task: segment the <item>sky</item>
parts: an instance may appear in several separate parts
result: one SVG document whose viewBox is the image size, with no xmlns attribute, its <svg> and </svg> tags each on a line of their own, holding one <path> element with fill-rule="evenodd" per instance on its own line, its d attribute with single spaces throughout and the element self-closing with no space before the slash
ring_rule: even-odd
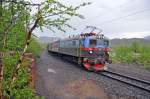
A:
<svg viewBox="0 0 150 99">
<path fill-rule="evenodd" d="M 65 33 L 58 31 L 56 32 L 58 33 L 53 33 L 45 28 L 43 32 L 42 32 L 37 29 L 34 31 L 35 35 L 40 36 L 47 36 L 52 37 L 50 36 L 62 37 L 66 37 L 70 35 L 73 35 L 80 34 L 86 26 L 95 26 L 102 29 L 103 30 L 103 34 L 112 39 L 113 38 L 141 38 L 150 35 L 150 0 L 58 0 L 60 1 L 67 5 L 74 5 L 72 6 L 78 5 L 83 2 L 87 1 L 88 2 L 92 2 L 92 4 L 85 7 L 82 7 L 78 12 L 83 15 L 84 15 L 85 19 L 81 19 L 73 17 L 68 23 L 72 25 L 74 27 L 78 29 L 76 30 L 66 29 L 67 32 Z M 32 2 L 37 3 L 41 3 L 39 2 L 43 0 L 32 0 Z"/>
</svg>

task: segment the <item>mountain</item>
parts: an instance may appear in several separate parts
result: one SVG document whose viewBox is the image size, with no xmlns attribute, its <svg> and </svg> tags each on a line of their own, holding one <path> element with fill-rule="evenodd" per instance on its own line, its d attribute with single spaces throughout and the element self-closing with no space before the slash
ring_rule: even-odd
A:
<svg viewBox="0 0 150 99">
<path fill-rule="evenodd" d="M 38 40 L 40 43 L 47 43 L 45 44 L 49 43 L 59 40 L 59 38 L 57 37 L 39 37 Z"/>
<path fill-rule="evenodd" d="M 111 39 L 110 41 L 110 45 L 111 47 L 117 45 L 130 45 L 134 42 L 141 43 L 139 44 L 146 45 L 150 45 L 150 40 L 143 38 L 133 38 L 129 39 L 123 38 L 125 39 L 121 39 L 115 38 L 117 39 Z"/>
<path fill-rule="evenodd" d="M 134 42 L 138 42 L 138 43 L 146 45 L 150 45 L 150 36 L 146 36 L 148 37 L 140 38 L 131 38 L 129 39 L 125 38 L 121 39 L 117 38 L 113 39 L 110 39 L 110 45 L 111 47 L 115 45 L 130 45 Z M 40 43 L 47 43 L 45 44 L 50 43 L 58 40 L 61 38 L 55 37 L 39 37 L 38 40 Z"/>
<path fill-rule="evenodd" d="M 149 40 L 150 40 L 150 35 L 145 37 L 144 38 L 144 39 Z"/>
</svg>

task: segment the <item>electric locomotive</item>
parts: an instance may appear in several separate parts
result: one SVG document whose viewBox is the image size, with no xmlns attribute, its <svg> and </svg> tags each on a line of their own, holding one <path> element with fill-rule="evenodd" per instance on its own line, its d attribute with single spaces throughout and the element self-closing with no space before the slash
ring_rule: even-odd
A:
<svg viewBox="0 0 150 99">
<path fill-rule="evenodd" d="M 48 44 L 48 51 L 52 53 L 54 53 L 64 58 L 66 58 L 79 64 L 85 67 L 85 69 L 94 71 L 98 71 L 107 69 L 106 65 L 104 64 L 113 62 L 109 59 L 109 39 L 107 38 L 101 33 L 102 31 L 101 29 L 91 26 L 87 26 L 86 29 L 87 30 L 91 29 L 89 30 L 91 31 L 81 33 L 80 35 L 75 36 L 60 40 L 57 41 L 52 43 Z"/>
</svg>

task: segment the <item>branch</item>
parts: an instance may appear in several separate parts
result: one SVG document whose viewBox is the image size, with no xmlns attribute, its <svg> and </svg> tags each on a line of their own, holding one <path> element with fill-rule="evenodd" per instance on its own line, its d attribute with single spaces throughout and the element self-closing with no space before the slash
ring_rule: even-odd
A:
<svg viewBox="0 0 150 99">
<path fill-rule="evenodd" d="M 12 85 L 16 79 L 17 77 L 16 78 L 19 68 L 20 70 L 21 64 L 23 60 L 24 55 L 29 45 L 31 37 L 33 31 L 37 26 L 38 23 L 42 17 L 38 16 L 40 15 L 40 11 L 39 10 L 37 18 L 34 23 L 34 24 L 30 30 L 29 31 L 27 35 L 26 43 L 24 47 L 23 51 L 17 63 L 15 68 L 14 68 L 12 76 L 12 80 L 9 86 L 10 90 L 12 86 Z"/>
<path fill-rule="evenodd" d="M 0 97 L 4 96 L 3 95 L 2 85 L 3 79 L 3 75 L 4 67 L 2 61 L 3 52 L 0 52 Z"/>
<path fill-rule="evenodd" d="M 61 14 L 65 14 L 65 11 L 61 11 L 61 12 L 51 14 L 43 17 L 43 18 L 47 18 L 48 17 L 57 15 Z"/>
</svg>

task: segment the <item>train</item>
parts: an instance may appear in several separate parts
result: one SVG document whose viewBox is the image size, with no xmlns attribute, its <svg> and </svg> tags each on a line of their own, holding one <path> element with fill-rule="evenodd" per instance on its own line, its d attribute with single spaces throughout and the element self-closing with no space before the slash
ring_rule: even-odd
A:
<svg viewBox="0 0 150 99">
<path fill-rule="evenodd" d="M 49 43 L 47 48 L 50 53 L 56 54 L 61 57 L 72 61 L 75 62 L 81 66 L 83 66 L 86 70 L 93 71 L 99 71 L 106 70 L 107 68 L 106 63 L 110 64 L 113 62 L 110 60 L 109 53 L 110 49 L 109 44 L 110 46 L 109 39 L 101 33 L 102 31 L 102 30 L 96 27 L 92 26 L 88 26 L 83 30 L 87 30 L 86 32 L 82 32 L 81 34 L 63 39 L 61 39 L 51 43 Z"/>
</svg>

